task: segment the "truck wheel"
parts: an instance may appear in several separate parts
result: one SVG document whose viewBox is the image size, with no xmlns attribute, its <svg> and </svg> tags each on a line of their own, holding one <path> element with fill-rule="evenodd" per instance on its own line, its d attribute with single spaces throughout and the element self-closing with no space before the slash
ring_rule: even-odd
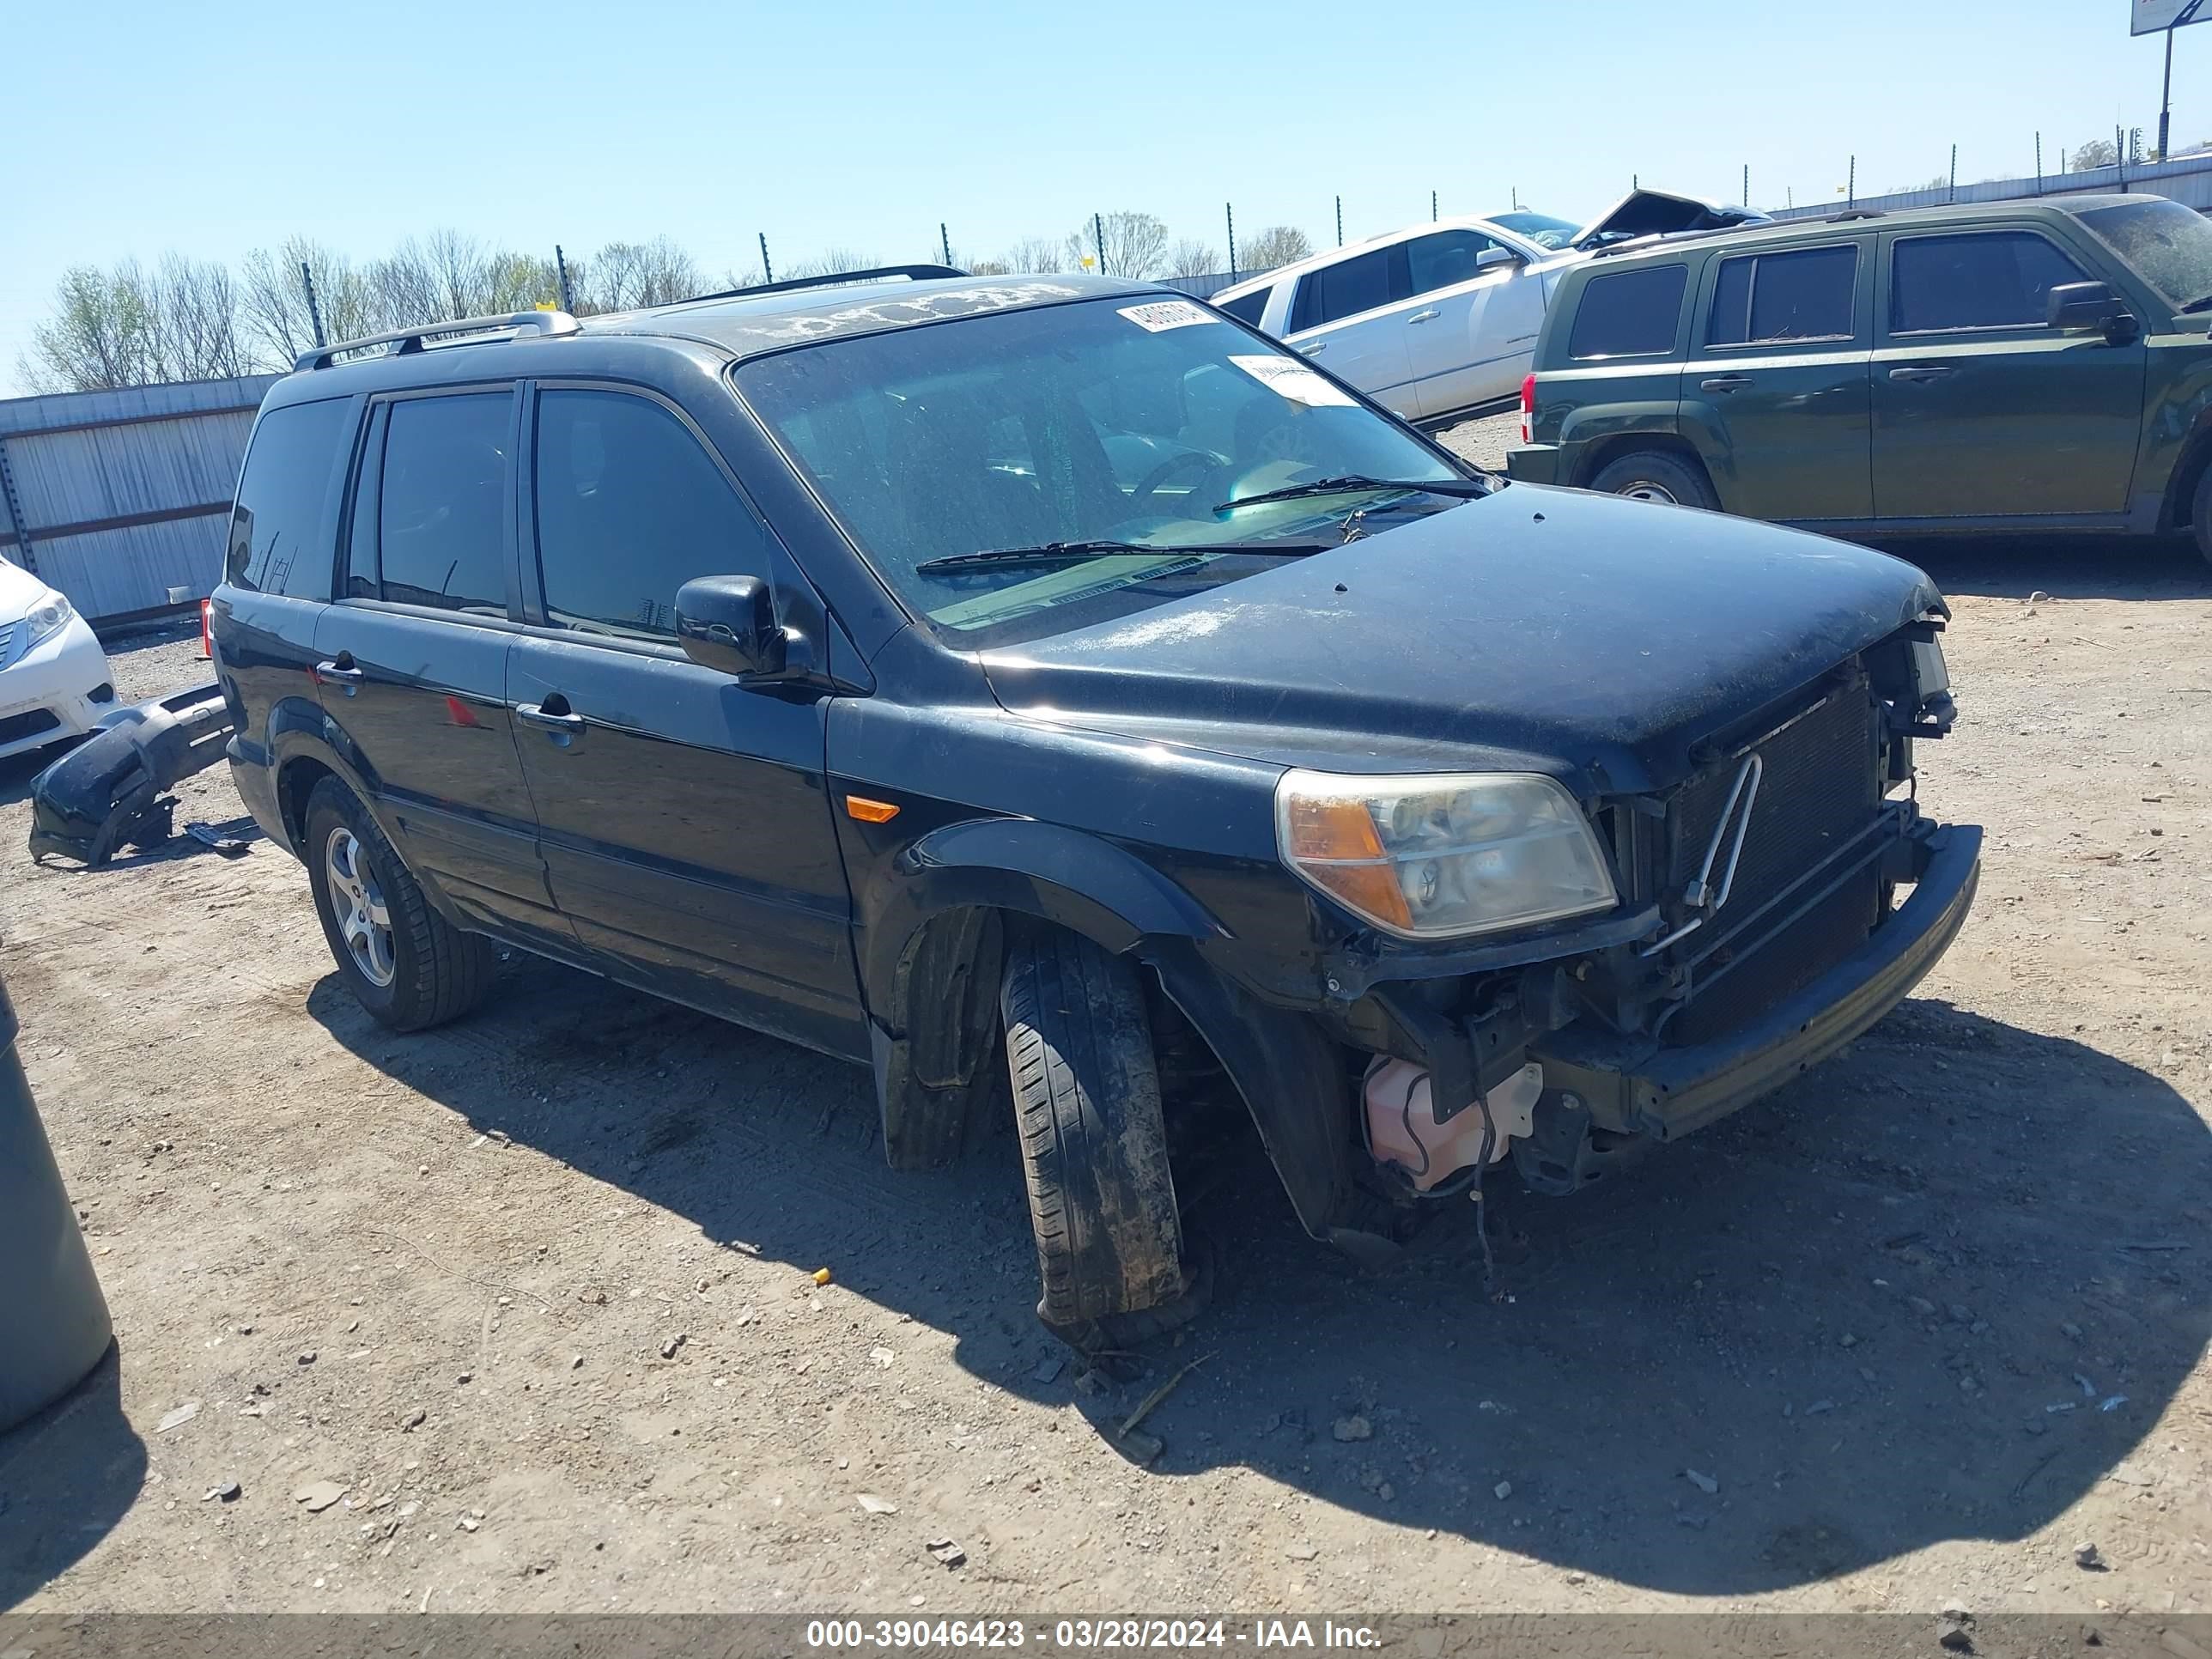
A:
<svg viewBox="0 0 2212 1659">
<path fill-rule="evenodd" d="M 1716 510 L 1719 504 L 1708 481 L 1696 466 L 1665 452 L 1649 450 L 1632 453 L 1608 463 L 1592 478 L 1591 489 L 1639 499 Z"/>
<path fill-rule="evenodd" d="M 454 928 L 433 908 L 362 802 L 338 780 L 326 777 L 316 785 L 307 804 L 304 849 L 315 906 L 333 957 L 352 994 L 377 1020 L 393 1030 L 410 1032 L 450 1021 L 478 1005 L 490 987 L 495 954 L 484 938 Z"/>
<path fill-rule="evenodd" d="M 2209 468 L 2197 484 L 2192 498 L 2191 526 L 2195 544 L 2200 554 L 2209 562 L 2212 562 L 2212 468 Z"/>
<path fill-rule="evenodd" d="M 1150 1027 L 1136 966 L 1073 934 L 1052 930 L 1010 946 L 1002 986 L 1001 1009 L 1042 1286 L 1040 1320 L 1073 1346 L 1085 1352 L 1135 1344 L 1188 1321 L 1203 1302 L 1202 1276 L 1186 1274 Z"/>
</svg>

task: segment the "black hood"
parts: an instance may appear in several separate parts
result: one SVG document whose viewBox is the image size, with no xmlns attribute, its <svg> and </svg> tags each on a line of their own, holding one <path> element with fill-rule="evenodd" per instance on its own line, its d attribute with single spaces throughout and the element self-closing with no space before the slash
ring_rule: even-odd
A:
<svg viewBox="0 0 2212 1659">
<path fill-rule="evenodd" d="M 1943 604 L 1924 574 L 1908 563 L 1857 546 L 1713 513 L 1522 484 L 1224 586 L 1116 621 L 982 655 L 994 694 L 1008 710 L 1063 724 L 1235 754 L 1263 762 L 1359 771 L 1518 768 L 1583 777 L 1586 790 L 1662 789 L 1688 773 L 1690 748 Z"/>
</svg>

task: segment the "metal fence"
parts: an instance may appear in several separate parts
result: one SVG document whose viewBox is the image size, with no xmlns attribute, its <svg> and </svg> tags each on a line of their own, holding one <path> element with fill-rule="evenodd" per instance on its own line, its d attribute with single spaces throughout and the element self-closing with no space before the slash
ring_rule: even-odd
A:
<svg viewBox="0 0 2212 1659">
<path fill-rule="evenodd" d="M 275 375 L 0 400 L 0 555 L 34 572 L 95 623 L 121 620 L 196 601 L 212 591 L 221 571 L 227 515 L 254 413 Z"/>
<path fill-rule="evenodd" d="M 2164 196 L 2202 212 L 2212 211 L 2212 152 L 2185 155 L 2165 162 L 2128 162 L 2079 171 L 1927 188 L 1876 195 L 1839 193 L 1835 200 L 1770 210 L 1778 218 L 1821 217 L 1845 207 L 1878 210 L 2090 193 L 2130 192 Z"/>
</svg>

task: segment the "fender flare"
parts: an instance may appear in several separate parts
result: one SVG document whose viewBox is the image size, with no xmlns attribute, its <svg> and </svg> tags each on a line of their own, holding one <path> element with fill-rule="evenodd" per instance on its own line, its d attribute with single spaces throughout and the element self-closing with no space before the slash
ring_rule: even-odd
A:
<svg viewBox="0 0 2212 1659">
<path fill-rule="evenodd" d="M 896 1169 L 937 1168 L 957 1158 L 1001 1085 L 988 1063 L 998 1049 L 1001 915 L 1024 915 L 1066 927 L 1120 955 L 1162 935 L 1191 940 L 1225 936 L 1225 930 L 1186 891 L 1129 853 L 1096 836 L 1027 818 L 965 820 L 930 832 L 902 849 L 856 897 L 855 962 L 869 1023 L 872 1057 L 886 1157 Z M 915 1019 L 915 1000 L 925 995 L 937 1018 Z"/>
<path fill-rule="evenodd" d="M 1152 935 L 1200 939 L 1227 937 L 1226 931 L 1191 894 L 1136 856 L 1097 836 L 1028 818 L 965 820 L 933 831 L 905 848 L 892 861 L 878 892 L 862 908 L 859 960 L 862 989 L 871 1017 L 896 1036 L 904 1029 L 896 981 L 901 963 L 921 930 L 945 911 L 964 908 L 991 908 L 1031 915 L 1079 933 L 1119 955 Z"/>
</svg>

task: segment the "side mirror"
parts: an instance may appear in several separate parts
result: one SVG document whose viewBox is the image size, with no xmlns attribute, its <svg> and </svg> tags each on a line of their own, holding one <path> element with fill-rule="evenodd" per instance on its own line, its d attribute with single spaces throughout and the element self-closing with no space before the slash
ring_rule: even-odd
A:
<svg viewBox="0 0 2212 1659">
<path fill-rule="evenodd" d="M 1474 265 L 1478 272 L 1520 263 L 1520 256 L 1509 249 L 1494 246 L 1482 249 L 1476 256 Z"/>
<path fill-rule="evenodd" d="M 735 677 L 780 673 L 785 666 L 785 631 L 776 623 L 772 592 L 766 580 L 751 575 L 717 575 L 690 580 L 680 587 L 676 604 L 676 630 L 681 647 L 693 662 Z"/>
<path fill-rule="evenodd" d="M 2106 283 L 2094 281 L 2057 285 L 2049 290 L 2046 298 L 2045 325 L 2055 331 L 2101 331 L 2116 342 L 2133 337 L 2136 321 Z"/>
</svg>

